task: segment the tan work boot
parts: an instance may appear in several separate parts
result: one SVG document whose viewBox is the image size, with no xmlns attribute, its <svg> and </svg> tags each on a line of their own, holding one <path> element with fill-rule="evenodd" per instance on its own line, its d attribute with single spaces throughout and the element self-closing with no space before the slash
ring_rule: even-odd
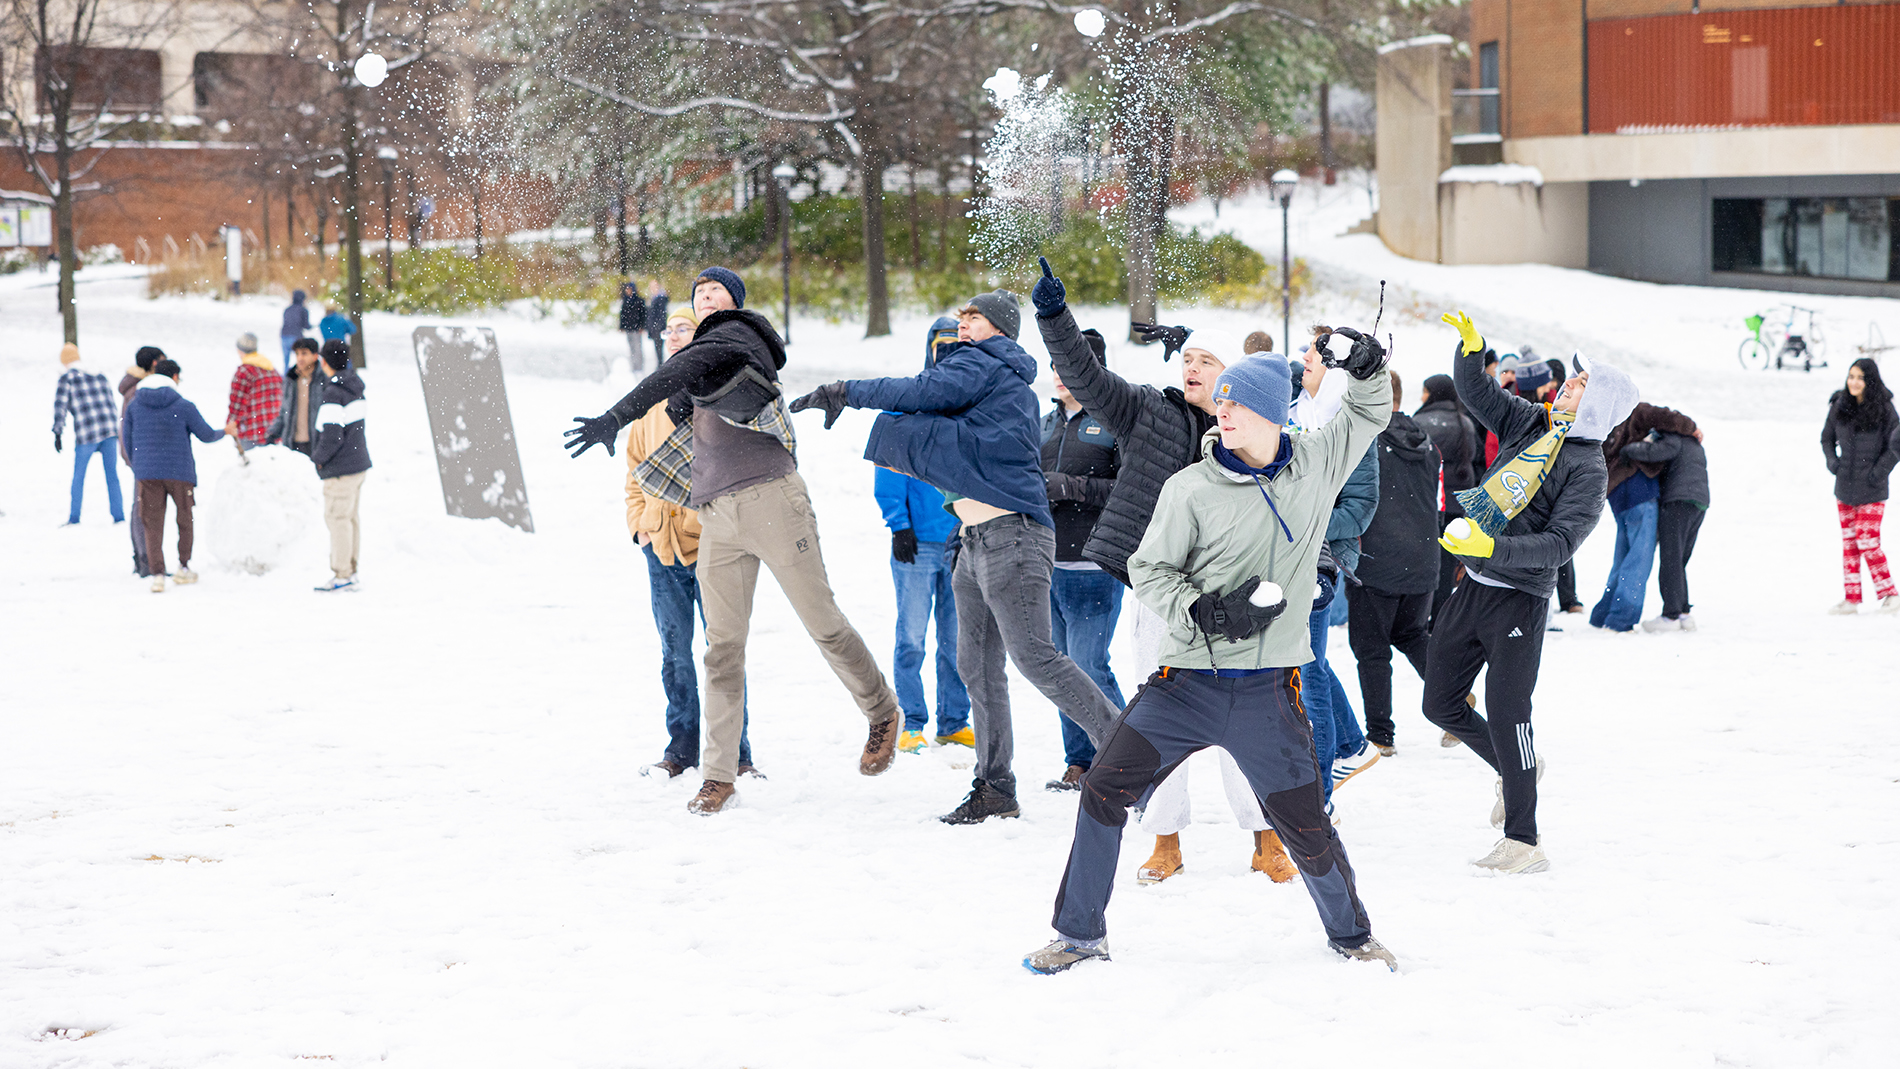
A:
<svg viewBox="0 0 1900 1069">
<path fill-rule="evenodd" d="M 1286 852 L 1277 832 L 1271 829 L 1254 832 L 1255 848 L 1251 865 L 1253 870 L 1266 874 L 1274 883 L 1286 883 L 1294 878 L 1298 870 Z"/>
<path fill-rule="evenodd" d="M 902 715 L 894 710 L 885 721 L 870 726 L 860 761 L 860 773 L 866 776 L 876 776 L 887 770 L 896 752 L 896 744 L 903 721 Z"/>
<path fill-rule="evenodd" d="M 736 799 L 736 790 L 733 784 L 708 779 L 703 782 L 701 788 L 687 804 L 688 812 L 700 815 L 710 815 L 720 812 Z"/>
<path fill-rule="evenodd" d="M 1184 869 L 1177 833 L 1157 836 L 1155 850 L 1151 856 L 1137 872 L 1137 882 L 1142 885 L 1152 885 L 1171 877 Z"/>
</svg>

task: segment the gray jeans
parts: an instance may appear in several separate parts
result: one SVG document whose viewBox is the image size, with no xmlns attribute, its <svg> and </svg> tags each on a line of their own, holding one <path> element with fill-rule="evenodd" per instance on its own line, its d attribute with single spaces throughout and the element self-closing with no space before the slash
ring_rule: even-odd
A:
<svg viewBox="0 0 1900 1069">
<path fill-rule="evenodd" d="M 978 754 L 975 776 L 1001 792 L 1014 795 L 1013 740 L 1005 657 L 1099 747 L 1119 713 L 1093 680 L 1052 642 L 1050 589 L 1055 555 L 1055 532 L 1018 513 L 963 529 L 953 578 L 958 624 L 958 669 L 970 697 Z"/>
</svg>

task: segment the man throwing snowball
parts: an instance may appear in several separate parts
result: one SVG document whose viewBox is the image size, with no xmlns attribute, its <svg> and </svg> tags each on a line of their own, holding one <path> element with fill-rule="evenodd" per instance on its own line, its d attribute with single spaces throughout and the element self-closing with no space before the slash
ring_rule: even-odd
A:
<svg viewBox="0 0 1900 1069">
<path fill-rule="evenodd" d="M 1456 493 L 1466 518 L 1453 521 L 1440 541 L 1465 569 L 1465 578 L 1437 613 L 1428 651 L 1422 711 L 1428 719 L 1459 739 L 1499 774 L 1491 821 L 1506 834 L 1476 866 L 1498 873 L 1533 873 L 1549 867 L 1536 828 L 1537 785 L 1546 762 L 1535 754 L 1530 718 L 1551 596 L 1559 571 L 1598 523 L 1606 499 L 1607 473 L 1601 441 L 1628 416 L 1640 398 L 1634 382 L 1617 368 L 1575 356 L 1575 372 L 1549 407 L 1506 392 L 1484 373 L 1489 348 L 1467 315 L 1457 311 L 1442 318 L 1462 336 L 1455 355 L 1453 382 L 1466 411 L 1498 439 L 1498 454 L 1478 486 Z M 1465 703 L 1478 674 L 1488 664 L 1484 716 Z"/>
<path fill-rule="evenodd" d="M 1315 589 L 1318 558 L 1336 494 L 1391 416 L 1387 353 L 1374 339 L 1346 328 L 1335 333 L 1353 340 L 1349 356 L 1332 362 L 1352 375 L 1343 410 L 1322 429 L 1294 440 L 1285 431 L 1291 374 L 1283 358 L 1248 356 L 1226 367 L 1214 386 L 1217 426 L 1202 438 L 1202 459 L 1168 478 L 1128 572 L 1138 599 L 1161 617 L 1167 628 L 1158 671 L 1146 681 L 1083 780 L 1074 841 L 1055 906 L 1056 941 L 1023 959 L 1030 971 L 1056 974 L 1088 959 L 1107 959 L 1105 917 L 1128 808 L 1144 802 L 1156 784 L 1193 752 L 1216 745 L 1232 754 L 1302 873 L 1333 949 L 1346 957 L 1397 966 L 1391 954 L 1372 937 L 1343 845 L 1325 814 L 1309 722 L 1301 706 L 1298 666 L 1313 659 L 1303 612 L 1282 620 L 1289 598 L 1305 606 Z"/>
</svg>

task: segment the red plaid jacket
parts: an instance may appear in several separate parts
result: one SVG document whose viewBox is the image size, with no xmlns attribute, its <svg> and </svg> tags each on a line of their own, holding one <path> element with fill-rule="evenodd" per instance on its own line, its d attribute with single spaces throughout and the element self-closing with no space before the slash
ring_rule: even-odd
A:
<svg viewBox="0 0 1900 1069">
<path fill-rule="evenodd" d="M 228 418 L 236 423 L 238 440 L 248 443 L 261 443 L 282 405 L 284 381 L 279 373 L 246 363 L 240 365 L 233 378 L 227 408 Z"/>
</svg>

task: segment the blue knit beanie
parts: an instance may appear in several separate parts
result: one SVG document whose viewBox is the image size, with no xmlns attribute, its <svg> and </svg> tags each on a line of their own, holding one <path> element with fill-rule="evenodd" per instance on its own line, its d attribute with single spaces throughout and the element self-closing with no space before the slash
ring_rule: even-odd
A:
<svg viewBox="0 0 1900 1069">
<path fill-rule="evenodd" d="M 1284 358 L 1274 354 L 1257 354 L 1244 357 L 1227 366 L 1216 382 L 1213 393 L 1214 401 L 1226 400 L 1244 406 L 1272 424 L 1283 426 L 1287 423 L 1290 388 L 1290 367 Z"/>
<path fill-rule="evenodd" d="M 736 273 L 722 266 L 713 266 L 705 269 L 695 278 L 694 289 L 703 281 L 710 281 L 718 283 L 724 287 L 732 297 L 736 308 L 745 308 L 745 285 Z"/>
</svg>

